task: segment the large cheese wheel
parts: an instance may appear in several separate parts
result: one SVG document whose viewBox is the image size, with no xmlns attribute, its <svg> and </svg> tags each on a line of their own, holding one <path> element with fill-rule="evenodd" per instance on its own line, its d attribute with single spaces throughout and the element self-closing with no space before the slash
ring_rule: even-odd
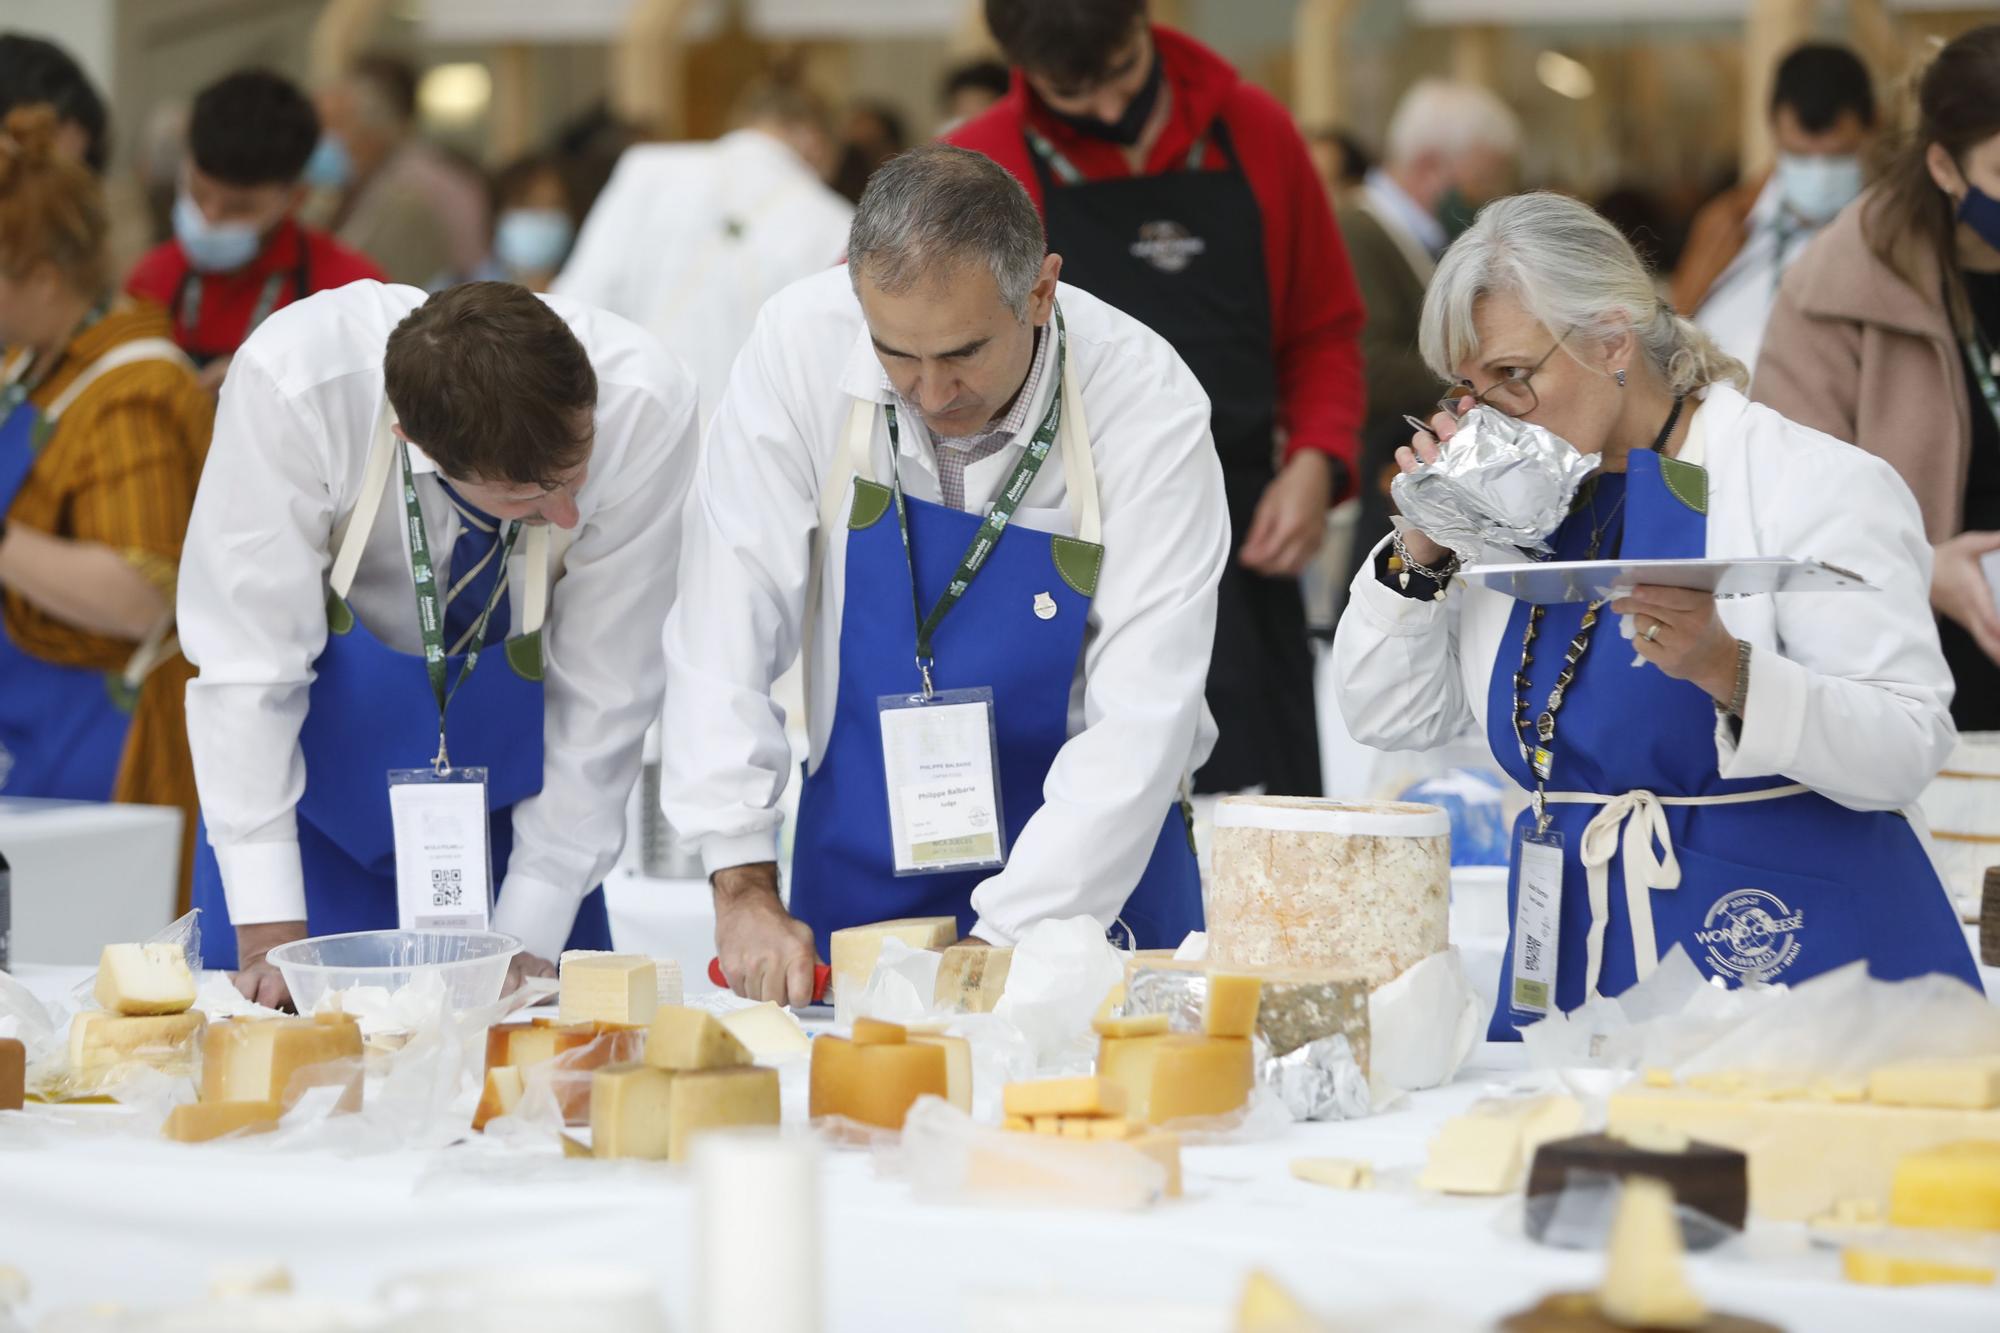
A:
<svg viewBox="0 0 2000 1333">
<path fill-rule="evenodd" d="M 1448 945 L 1450 846 L 1448 815 L 1434 806 L 1400 803 L 1354 803 L 1262 796 L 1234 796 L 1219 801 L 1215 819 L 1213 873 L 1206 904 L 1210 963 L 1221 966 L 1338 968 L 1381 985 Z"/>
<path fill-rule="evenodd" d="M 1932 835 L 1934 856 L 1940 875 L 1965 921 L 1978 921 L 1984 876 L 1988 868 L 2000 866 L 2000 733 L 1962 733 L 1949 760 L 1921 797 L 1921 808 Z"/>
</svg>

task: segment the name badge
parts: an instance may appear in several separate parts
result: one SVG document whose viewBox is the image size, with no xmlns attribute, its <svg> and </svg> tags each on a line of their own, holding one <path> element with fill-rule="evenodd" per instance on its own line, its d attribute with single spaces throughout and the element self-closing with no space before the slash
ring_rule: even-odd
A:
<svg viewBox="0 0 2000 1333">
<path fill-rule="evenodd" d="M 1514 932 L 1511 1004 L 1514 1010 L 1547 1017 L 1555 1005 L 1564 860 L 1562 835 L 1553 832 L 1542 835 L 1525 834 L 1519 847 L 1519 884 Z"/>
<path fill-rule="evenodd" d="M 895 875 L 903 876 L 973 869 L 998 869 L 1005 865 L 1006 848 L 997 775 L 997 742 L 991 689 L 940 691 L 932 696 L 892 695 L 878 699 Z"/>
<path fill-rule="evenodd" d="M 389 792 L 395 851 L 399 927 L 406 930 L 484 930 L 489 926 L 492 895 L 486 768 L 468 767 L 437 771 L 431 768 L 390 771 Z"/>
</svg>

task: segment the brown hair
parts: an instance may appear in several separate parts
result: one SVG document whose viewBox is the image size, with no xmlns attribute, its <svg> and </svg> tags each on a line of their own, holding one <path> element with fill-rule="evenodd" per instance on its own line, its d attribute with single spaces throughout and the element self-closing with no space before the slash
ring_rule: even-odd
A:
<svg viewBox="0 0 2000 1333">
<path fill-rule="evenodd" d="M 1953 202 L 1931 177 L 1926 158 L 1931 144 L 1942 146 L 1963 169 L 1963 154 L 2000 131 L 2000 24 L 1971 29 L 1944 47 L 1922 74 L 1917 87 L 1917 126 L 1895 146 L 1863 221 L 1864 236 L 1874 255 L 1920 292 L 1934 264 L 1942 270 L 1949 317 L 1961 335 L 1970 329 L 1971 310 L 1955 258 L 1956 217 Z"/>
<path fill-rule="evenodd" d="M 105 245 L 108 226 L 100 185 L 88 169 L 55 149 L 58 117 L 53 107 L 40 103 L 11 110 L 0 125 L 0 271 L 20 279 L 43 263 L 52 263 L 76 291 L 94 301 L 106 291 L 110 283 Z"/>
<path fill-rule="evenodd" d="M 593 438 L 598 383 L 587 353 L 560 315 L 525 288 L 504 282 L 472 282 L 442 290 L 406 317 L 389 336 L 384 360 L 385 390 L 403 431 L 452 479 L 554 487 L 587 459 Z"/>
</svg>

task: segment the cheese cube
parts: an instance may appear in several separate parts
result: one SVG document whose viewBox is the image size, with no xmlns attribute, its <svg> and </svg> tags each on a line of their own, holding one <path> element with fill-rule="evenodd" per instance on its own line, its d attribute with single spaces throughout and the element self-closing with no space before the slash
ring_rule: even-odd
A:
<svg viewBox="0 0 2000 1333">
<path fill-rule="evenodd" d="M 288 1110 L 311 1086 L 338 1085 L 346 1089 L 336 1108 L 347 1113 L 361 1109 L 363 1044 L 358 1023 L 345 1014 L 325 1014 L 315 1019 L 299 1018 L 230 1021 L 211 1026 L 203 1043 L 202 1102 L 276 1102 Z"/>
<path fill-rule="evenodd" d="M 1367 1163 L 1348 1159 L 1303 1157 L 1292 1159 L 1289 1170 L 1295 1179 L 1341 1190 L 1363 1190 L 1372 1188 L 1374 1181 L 1372 1166 Z"/>
<path fill-rule="evenodd" d="M 72 1022 L 69 1041 L 69 1062 L 73 1073 L 87 1077 L 103 1073 L 127 1062 L 142 1063 L 174 1075 L 188 1072 L 206 1026 L 205 1014 L 192 1010 L 178 1014 L 153 1017 L 125 1017 L 97 1010 L 78 1014 Z"/>
<path fill-rule="evenodd" d="M 1226 1115 L 1244 1107 L 1254 1081 L 1254 1062 L 1250 1041 L 1173 1033 L 1133 1038 L 1105 1038 L 1100 1043 L 1098 1076 L 1123 1088 L 1125 1096 L 1124 1110 L 1133 1117 L 1158 1125 L 1185 1118 Z"/>
<path fill-rule="evenodd" d="M 1092 1118 L 1083 1122 L 1088 1126 L 1090 1137 L 1097 1141 L 1120 1141 L 1143 1136 L 1144 1127 L 1136 1122 L 1120 1117 Z"/>
<path fill-rule="evenodd" d="M 1091 1130 L 1094 1119 L 1086 1117 L 1059 1117 L 1058 1122 L 1058 1133 L 1060 1137 L 1079 1140 L 1090 1140 L 1093 1136 Z"/>
<path fill-rule="evenodd" d="M 2000 1231 L 2000 1141 L 1969 1141 L 1945 1145 L 1904 1157 L 1896 1167 L 1891 1196 L 1890 1221 L 1893 1226 Z"/>
<path fill-rule="evenodd" d="M 560 965 L 560 1018 L 563 1023 L 600 1022 L 627 1025 L 650 1024 L 658 1005 L 658 973 L 651 959 L 637 955 L 576 953 L 565 956 Z"/>
<path fill-rule="evenodd" d="M 958 940 L 957 920 L 950 916 L 900 919 L 835 930 L 830 936 L 828 957 L 837 1009 L 861 994 L 873 973 L 884 942 L 891 937 L 917 949 L 943 949 Z"/>
<path fill-rule="evenodd" d="M 501 1066 L 487 1070 L 481 1097 L 476 1107 L 472 1127 L 476 1131 L 483 1131 L 489 1121 L 500 1116 L 512 1114 L 525 1093 L 525 1082 L 520 1068 L 512 1066 Z"/>
<path fill-rule="evenodd" d="M 1042 1115 L 1029 1118 L 1035 1134 L 1050 1137 L 1057 1137 L 1061 1136 L 1062 1117 L 1055 1115 Z"/>
<path fill-rule="evenodd" d="M 164 1133 L 169 1140 L 186 1143 L 206 1142 L 226 1136 L 265 1133 L 275 1129 L 283 1111 L 277 1103 L 269 1101 L 219 1102 L 201 1102 L 176 1106 L 165 1121 Z"/>
<path fill-rule="evenodd" d="M 1003 1091 L 1003 1109 L 1006 1114 L 1032 1117 L 1046 1115 L 1106 1116 L 1123 1114 L 1127 1104 L 1125 1090 L 1116 1083 L 1097 1077 L 1048 1079 L 1010 1084 Z"/>
<path fill-rule="evenodd" d="M 900 1131 L 910 1106 L 922 1095 L 949 1096 L 947 1057 L 941 1046 L 923 1043 L 860 1045 L 837 1037 L 823 1036 L 813 1039 L 811 1051 L 809 1113 L 813 1119 L 834 1116 L 882 1128 Z"/>
<path fill-rule="evenodd" d="M 1682 1238 L 1671 1189 L 1660 1180 L 1632 1176 L 1622 1186 L 1611 1230 L 1605 1279 L 1599 1291 L 1599 1309 L 1606 1320 L 1626 1328 L 1674 1330 L 1699 1328 L 1707 1321 L 1707 1312 L 1685 1276 Z"/>
<path fill-rule="evenodd" d="M 750 1052 L 758 1062 L 774 1062 L 809 1053 L 810 1042 L 797 1018 L 776 1003 L 765 1002 L 752 1007 L 734 1010 L 722 1015 L 720 1021 Z"/>
<path fill-rule="evenodd" d="M 26 1057 L 25 1046 L 21 1041 L 10 1038 L 0 1038 L 0 1111 L 22 1109 L 25 1101 L 25 1079 Z"/>
<path fill-rule="evenodd" d="M 912 1043 L 935 1045 L 945 1052 L 947 1081 L 946 1100 L 963 1112 L 971 1114 L 973 1107 L 973 1059 L 971 1046 L 966 1038 L 940 1034 L 912 1034 L 909 1039 Z"/>
<path fill-rule="evenodd" d="M 656 1002 L 659 1006 L 680 1005 L 684 1002 L 682 973 L 678 961 L 671 959 L 653 959 L 657 979 Z M 559 969 L 572 958 L 603 957 L 615 956 L 613 951 L 580 950 L 566 950 L 560 956 Z"/>
<path fill-rule="evenodd" d="M 1868 1080 L 1868 1098 L 1879 1104 L 1980 1110 L 2000 1107 L 2000 1057 L 1913 1061 L 1877 1068 Z"/>
<path fill-rule="evenodd" d="M 1258 977 L 1223 973 L 1210 973 L 1207 980 L 1203 1019 L 1203 1032 L 1212 1037 L 1249 1038 L 1254 1034 L 1262 987 Z"/>
<path fill-rule="evenodd" d="M 1885 1286 L 1904 1286 L 1938 1284 L 1990 1285 L 1997 1281 L 1994 1267 L 1968 1263 L 1933 1260 L 1861 1248 L 1847 1248 L 1842 1253 L 1843 1273 L 1848 1281 L 1859 1284 Z"/>
<path fill-rule="evenodd" d="M 668 1159 L 675 1162 L 688 1161 L 692 1142 L 703 1133 L 717 1129 L 745 1126 L 777 1126 L 780 1122 L 780 1084 L 777 1070 L 749 1066 L 676 1073 L 669 1094 L 670 1129 Z"/>
<path fill-rule="evenodd" d="M 1431 1143 L 1426 1166 L 1417 1183 L 1423 1188 L 1457 1194 L 1487 1195 L 1507 1193 L 1519 1187 L 1523 1170 L 1541 1145 L 1578 1132 L 1583 1124 L 1582 1106 L 1574 1099 L 1563 1095 L 1528 1098 L 1490 1099 L 1476 1103 L 1470 1111 L 1447 1122 Z"/>
<path fill-rule="evenodd" d="M 599 1069 L 593 1076 L 590 1122 L 593 1155 L 598 1158 L 632 1158 L 664 1161 L 670 1157 L 672 1138 L 671 1098 L 677 1075 L 645 1064 L 620 1064 Z"/>
<path fill-rule="evenodd" d="M 192 1008 L 196 997 L 195 984 L 182 947 L 176 944 L 113 944 L 103 948 L 93 993 L 99 1005 L 106 1011 L 129 1016 L 177 1014 Z"/>
<path fill-rule="evenodd" d="M 908 1029 L 901 1025 L 865 1017 L 856 1020 L 853 1026 L 852 1041 L 857 1045 L 899 1044 L 908 1040 Z"/>
<path fill-rule="evenodd" d="M 657 1010 L 645 1047 L 645 1062 L 654 1066 L 679 1072 L 728 1068 L 752 1064 L 749 1050 L 713 1016 L 700 1010 L 671 1006 Z"/>
<path fill-rule="evenodd" d="M 1166 1034 L 1169 1029 L 1169 1017 L 1164 1013 L 1122 1017 L 1101 1017 L 1093 1020 L 1093 1031 L 1102 1038 L 1131 1038 Z"/>
</svg>

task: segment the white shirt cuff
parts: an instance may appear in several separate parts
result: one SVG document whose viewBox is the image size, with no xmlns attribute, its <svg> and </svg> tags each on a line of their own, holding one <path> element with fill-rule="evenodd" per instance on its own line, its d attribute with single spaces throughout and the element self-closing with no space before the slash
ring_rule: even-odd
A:
<svg viewBox="0 0 2000 1333">
<path fill-rule="evenodd" d="M 1446 601 L 1430 597 L 1418 598 L 1409 597 L 1381 582 L 1376 572 L 1376 563 L 1382 548 L 1390 539 L 1385 538 L 1364 559 L 1351 584 L 1350 610 L 1357 609 L 1372 627 L 1387 635 L 1414 635 L 1430 632 L 1446 612 Z M 1447 586 L 1447 600 L 1451 594 Z"/>
<path fill-rule="evenodd" d="M 232 926 L 307 920 L 307 909 L 300 848 L 296 840 L 251 842 L 214 847 Z"/>
<path fill-rule="evenodd" d="M 737 835 L 715 835 L 703 839 L 700 845 L 701 860 L 706 874 L 712 876 L 721 871 L 741 866 L 775 862 L 777 858 L 777 831 L 775 827 Z"/>
<path fill-rule="evenodd" d="M 1749 682 L 1740 732 L 1733 735 L 1727 715 L 1718 716 L 1717 743 L 1719 775 L 1726 778 L 1753 778 L 1785 773 L 1793 766 L 1804 736 L 1810 670 L 1770 649 L 1760 647 L 1751 653 Z"/>
<path fill-rule="evenodd" d="M 526 952 L 549 962 L 558 958 L 574 927 L 580 904 L 577 894 L 526 876 L 509 875 L 504 883 L 492 920 L 493 930 L 519 938 Z"/>
</svg>

